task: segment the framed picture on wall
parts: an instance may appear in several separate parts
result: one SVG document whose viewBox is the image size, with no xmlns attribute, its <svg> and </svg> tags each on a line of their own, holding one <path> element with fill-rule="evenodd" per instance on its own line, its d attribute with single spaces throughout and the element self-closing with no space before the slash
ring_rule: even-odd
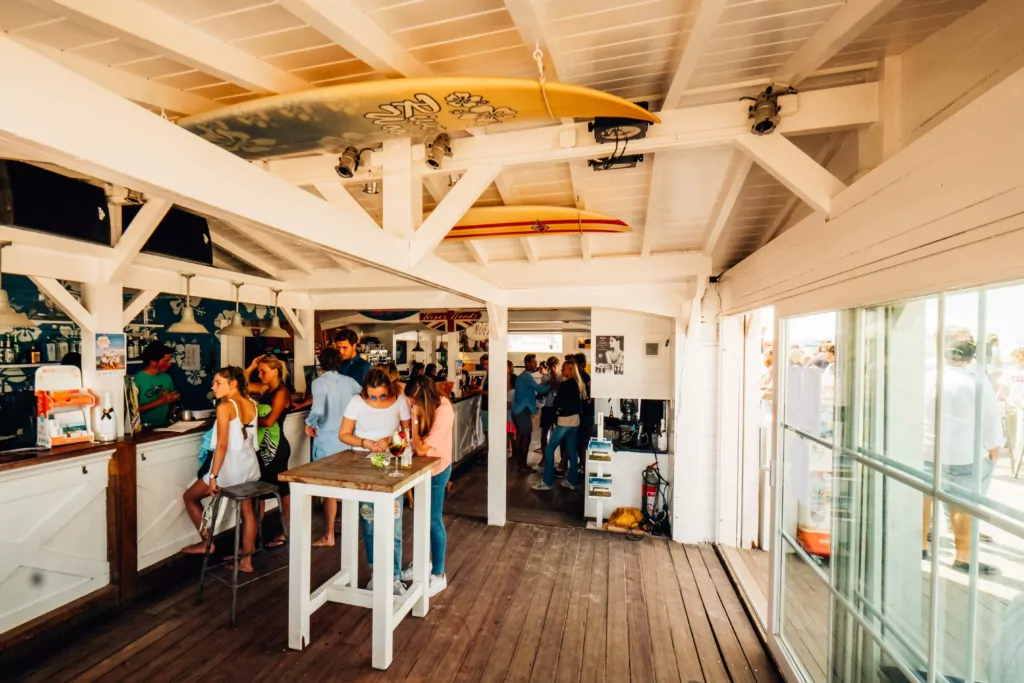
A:
<svg viewBox="0 0 1024 683">
<path fill-rule="evenodd" d="M 408 364 L 408 341 L 400 340 L 396 342 L 396 346 L 395 359 L 396 365 L 400 366 Z"/>
<path fill-rule="evenodd" d="M 595 374 L 608 374 L 623 375 L 625 362 L 624 341 L 624 335 L 611 335 L 609 336 L 597 336 L 594 360 Z"/>
<path fill-rule="evenodd" d="M 589 350 L 591 347 L 591 338 L 577 338 L 576 345 L 576 350 Z"/>
</svg>

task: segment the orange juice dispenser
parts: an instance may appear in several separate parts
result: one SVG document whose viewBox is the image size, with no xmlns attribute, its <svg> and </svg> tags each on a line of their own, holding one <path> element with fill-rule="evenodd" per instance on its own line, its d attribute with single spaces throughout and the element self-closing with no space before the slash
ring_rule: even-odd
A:
<svg viewBox="0 0 1024 683">
<path fill-rule="evenodd" d="M 91 409 L 97 402 L 96 394 L 82 387 L 81 371 L 75 366 L 45 366 L 37 369 L 35 377 L 37 415 L 37 446 L 50 448 L 72 444 L 93 442 L 94 438 L 91 422 Z"/>
</svg>

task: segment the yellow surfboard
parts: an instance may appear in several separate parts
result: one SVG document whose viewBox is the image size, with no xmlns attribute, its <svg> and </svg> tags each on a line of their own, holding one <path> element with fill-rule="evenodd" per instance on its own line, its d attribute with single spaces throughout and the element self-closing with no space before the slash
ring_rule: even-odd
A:
<svg viewBox="0 0 1024 683">
<path fill-rule="evenodd" d="M 489 77 L 434 77 L 428 78 L 383 80 L 339 85 L 255 100 L 181 119 L 178 124 L 213 143 L 246 159 L 258 159 L 319 152 L 339 152 L 348 146 L 367 147 L 392 137 L 411 137 L 419 143 L 436 134 L 513 121 L 541 121 L 564 118 L 620 117 L 655 123 L 660 122 L 658 117 L 633 103 L 610 94 L 579 86 L 548 81 L 543 91 L 538 80 Z"/>
<path fill-rule="evenodd" d="M 510 206 L 470 208 L 446 236 L 446 240 L 480 239 L 493 238 L 511 238 L 541 235 L 595 233 L 621 233 L 631 231 L 631 227 L 621 220 L 600 214 L 568 207 L 517 205 Z"/>
</svg>

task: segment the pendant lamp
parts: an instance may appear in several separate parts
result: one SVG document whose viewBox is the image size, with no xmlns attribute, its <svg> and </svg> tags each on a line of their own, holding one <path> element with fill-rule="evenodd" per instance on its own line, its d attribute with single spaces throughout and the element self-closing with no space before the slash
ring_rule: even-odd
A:
<svg viewBox="0 0 1024 683">
<path fill-rule="evenodd" d="M 281 290 L 271 290 L 274 294 L 274 310 L 270 325 L 260 333 L 262 337 L 273 338 L 287 338 L 292 336 L 280 326 L 280 321 L 278 315 L 278 296 Z"/>
<path fill-rule="evenodd" d="M 16 311 L 11 307 L 9 297 L 5 290 L 0 287 L 0 327 L 37 327 L 36 323 L 29 319 L 26 314 Z M 11 245 L 11 241 L 0 242 L 0 254 L 4 248 Z M 0 265 L 0 273 L 2 273 L 2 265 Z"/>
<path fill-rule="evenodd" d="M 182 275 L 186 280 L 186 296 L 180 321 L 167 328 L 167 333 L 182 334 L 210 334 L 205 326 L 197 322 L 194 317 L 194 312 L 191 306 L 190 299 L 190 282 L 194 275 L 183 273 Z"/>
<path fill-rule="evenodd" d="M 424 350 L 421 345 L 420 342 L 420 334 L 421 333 L 417 332 L 417 342 L 415 346 L 412 350 L 412 352 L 420 352 L 420 353 L 424 352 Z"/>
<path fill-rule="evenodd" d="M 217 334 L 222 336 L 253 337 L 252 331 L 248 326 L 244 325 L 239 310 L 239 294 L 241 283 L 237 282 L 232 282 L 236 290 L 235 303 L 235 310 L 229 325 L 217 331 Z"/>
</svg>

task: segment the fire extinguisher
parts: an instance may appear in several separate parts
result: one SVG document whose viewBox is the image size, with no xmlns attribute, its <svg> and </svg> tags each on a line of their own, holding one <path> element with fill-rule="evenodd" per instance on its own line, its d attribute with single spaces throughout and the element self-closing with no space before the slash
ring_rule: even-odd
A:
<svg viewBox="0 0 1024 683">
<path fill-rule="evenodd" d="M 654 517 L 656 513 L 660 479 L 660 475 L 656 469 L 656 465 L 652 463 L 644 471 L 642 475 L 642 510 L 645 517 L 649 519 Z"/>
<path fill-rule="evenodd" d="M 641 499 L 644 529 L 649 533 L 657 535 L 670 536 L 670 531 L 668 521 L 667 490 L 668 482 L 660 473 L 657 460 L 652 464 L 646 467 L 642 474 L 642 495 Z"/>
</svg>

